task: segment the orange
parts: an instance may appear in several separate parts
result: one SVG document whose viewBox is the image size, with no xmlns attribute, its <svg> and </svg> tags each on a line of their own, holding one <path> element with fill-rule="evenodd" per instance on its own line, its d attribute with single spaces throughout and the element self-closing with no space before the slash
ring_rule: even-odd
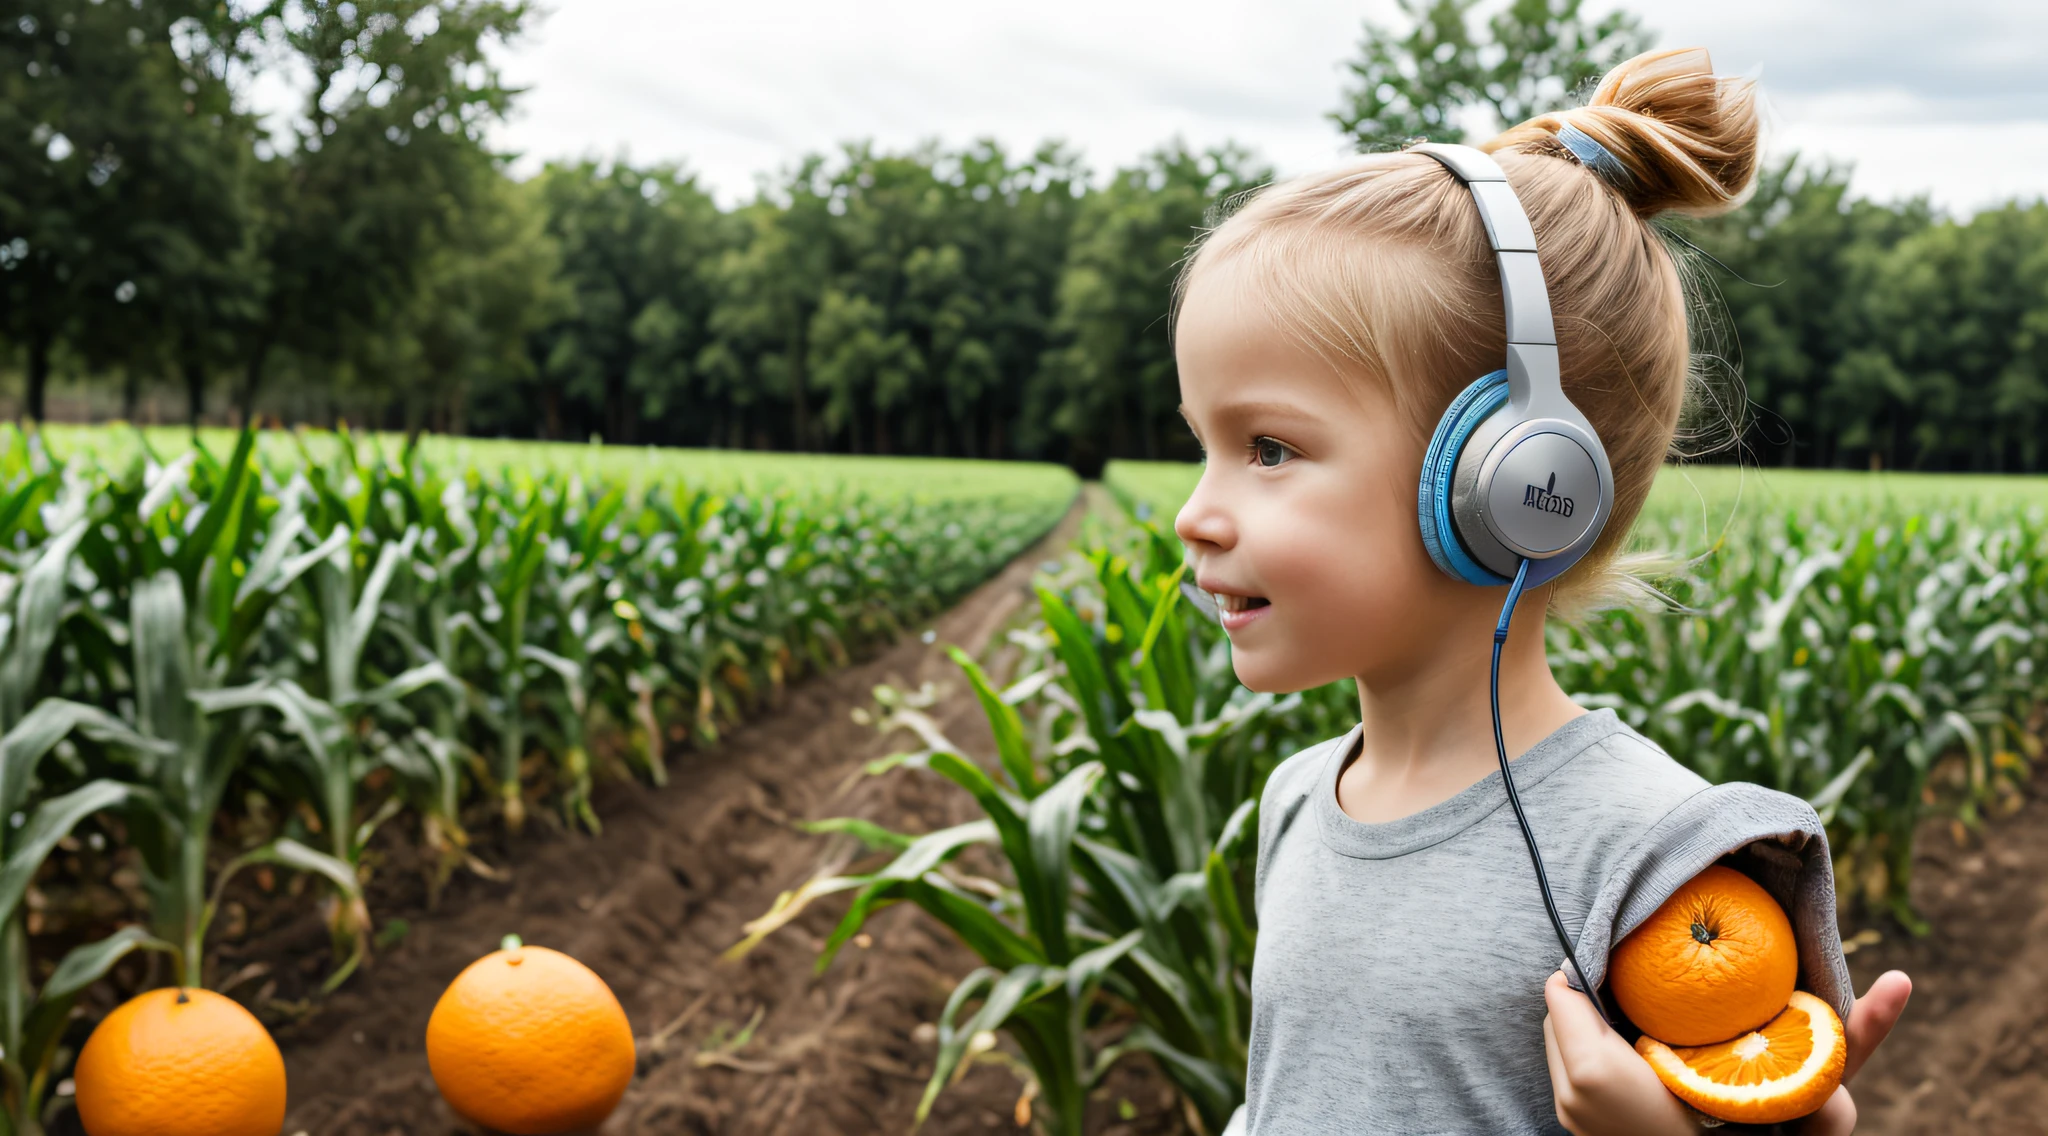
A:
<svg viewBox="0 0 2048 1136">
<path fill-rule="evenodd" d="M 1822 1107 L 1840 1082 L 1847 1052 L 1842 1022 L 1832 1008 L 1811 993 L 1794 990 L 1785 1009 L 1760 1029 L 1713 1045 L 1674 1048 L 1646 1035 L 1638 1039 L 1635 1046 L 1670 1091 L 1707 1114 L 1735 1123 L 1766 1125 L 1805 1116 Z"/>
<path fill-rule="evenodd" d="M 514 1136 L 544 1136 L 597 1127 L 619 1103 L 635 1072 L 635 1044 L 626 1015 L 606 983 L 579 961 L 549 948 L 519 945 L 509 936 L 505 948 L 478 959 L 457 976 L 436 1004 L 427 1026 L 426 1047 L 432 1076 L 448 1104 L 467 1119 Z"/>
<path fill-rule="evenodd" d="M 1612 953 L 1610 982 L 1620 1008 L 1642 1032 L 1673 1046 L 1699 1046 L 1729 1040 L 1761 1027 L 1785 1008 L 1797 981 L 1797 949 L 1790 922 L 1777 902 L 1751 878 L 1727 866 L 1708 866 L 1669 897 L 1645 923 L 1626 936 Z"/>
<path fill-rule="evenodd" d="M 286 1071 L 277 1045 L 256 1018 L 232 999 L 200 988 L 164 988 L 141 994 L 113 1010 L 92 1032 L 79 1056 L 74 1073 L 77 1111 L 88 1136 L 278 1136 L 286 1111 Z"/>
</svg>

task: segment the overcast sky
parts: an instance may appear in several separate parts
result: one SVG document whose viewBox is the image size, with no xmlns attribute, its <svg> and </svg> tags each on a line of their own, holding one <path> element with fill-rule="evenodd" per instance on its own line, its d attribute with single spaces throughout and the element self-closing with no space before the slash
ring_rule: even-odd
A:
<svg viewBox="0 0 2048 1136">
<path fill-rule="evenodd" d="M 494 143 L 522 153 L 521 174 L 551 158 L 628 156 L 633 162 L 680 161 L 728 207 L 752 195 L 757 176 L 860 137 L 893 151 L 934 136 L 950 148 L 990 134 L 1018 156 L 1055 137 L 1080 150 L 1097 177 L 1177 134 L 1196 147 L 1233 139 L 1253 148 L 1284 176 L 1338 161 L 1348 150 L 1324 113 L 1336 108 L 1363 21 L 1398 23 L 1395 0 L 1039 0 L 1025 5 L 966 0 L 787 0 L 749 5 L 678 0 L 552 0 L 552 10 L 500 57 L 509 82 L 531 87 Z M 1773 152 L 1793 148 L 1854 163 L 1854 192 L 1884 200 L 1925 192 L 1942 208 L 1965 213 L 2001 200 L 2048 194 L 2048 2 L 2032 0 L 1633 0 L 1658 46 L 1706 46 L 1720 72 L 1757 76 L 1770 103 Z M 1588 10 L 1610 10 L 1611 0 L 1588 0 Z"/>
</svg>

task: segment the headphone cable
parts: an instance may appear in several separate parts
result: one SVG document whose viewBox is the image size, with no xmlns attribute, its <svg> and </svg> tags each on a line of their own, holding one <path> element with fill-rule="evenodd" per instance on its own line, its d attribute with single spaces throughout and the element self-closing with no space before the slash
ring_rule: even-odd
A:
<svg viewBox="0 0 2048 1136">
<path fill-rule="evenodd" d="M 1535 841 L 1517 794 L 1506 754 L 1500 716 L 1498 688 L 1501 650 L 1507 636 L 1510 618 L 1521 594 L 1531 561 L 1522 557 L 1493 637 L 1491 681 L 1491 700 L 1493 727 L 1500 767 L 1509 800 L 1527 843 L 1535 873 L 1550 920 L 1568 959 L 1582 982 L 1587 981 L 1585 970 L 1580 966 L 1553 899 Z M 1584 992 L 1609 1028 L 1616 1028 L 1590 984 Z"/>
</svg>

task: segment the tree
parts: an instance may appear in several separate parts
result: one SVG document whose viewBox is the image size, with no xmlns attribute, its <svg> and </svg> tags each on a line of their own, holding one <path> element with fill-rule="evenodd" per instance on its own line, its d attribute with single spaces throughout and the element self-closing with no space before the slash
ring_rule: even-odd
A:
<svg viewBox="0 0 2048 1136">
<path fill-rule="evenodd" d="M 787 411 L 783 436 L 793 449 L 810 450 L 821 447 L 809 397 L 808 340 L 810 326 L 838 260 L 836 227 L 828 193 L 818 192 L 823 156 L 806 155 L 773 194 L 765 185 L 752 202 L 737 212 L 745 227 L 741 245 L 726 252 L 713 272 L 714 288 L 719 298 L 709 320 L 713 338 L 696 359 L 705 394 L 725 404 L 712 410 L 711 445 L 744 445 L 746 422 L 764 405 Z"/>
<path fill-rule="evenodd" d="M 25 415 L 41 420 L 54 356 L 67 342 L 85 365 L 147 371 L 168 355 L 199 359 L 209 348 L 210 315 L 233 311 L 247 294 L 242 279 L 229 270 L 246 245 L 246 209 L 239 188 L 251 123 L 234 105 L 226 77 L 238 56 L 238 23 L 222 5 L 186 0 L 137 5 L 68 0 L 26 0 L 0 29 L 0 330 L 27 349 Z"/>
<path fill-rule="evenodd" d="M 1083 201 L 1060 287 L 1054 346 L 1044 358 L 1034 400 L 1021 425 L 1065 442 L 1065 459 L 1091 476 L 1109 456 L 1163 460 L 1184 455 L 1170 449 L 1186 433 L 1175 410 L 1178 383 L 1167 323 L 1173 277 L 1193 238 L 1217 202 L 1271 180 L 1273 172 L 1244 148 L 1230 143 L 1196 153 L 1177 139 L 1118 172 L 1107 187 Z"/>
<path fill-rule="evenodd" d="M 1582 15 L 1583 0 L 1517 0 L 1487 21 L 1485 37 L 1476 39 L 1470 24 L 1479 0 L 1399 0 L 1402 13 L 1414 26 L 1400 39 L 1387 28 L 1367 21 L 1357 57 L 1346 64 L 1357 82 L 1343 93 L 1343 105 L 1327 116 L 1365 152 L 1395 149 L 1417 138 L 1441 142 L 1465 142 L 1462 120 L 1475 108 L 1489 108 L 1503 127 L 1567 105 L 1582 85 L 1650 46 L 1651 38 L 1633 15 L 1619 9 L 1593 22 Z"/>
<path fill-rule="evenodd" d="M 699 356 L 705 414 L 720 422 L 750 423 L 755 437 L 777 437 L 798 448 L 999 456 L 1011 450 L 1011 427 L 1048 340 L 1058 279 L 1086 177 L 1075 155 L 1055 142 L 1018 161 L 988 138 L 956 152 L 928 142 L 905 153 L 880 153 L 869 143 L 848 144 L 836 156 L 808 155 L 740 211 L 749 223 L 745 244 L 726 255 L 717 269 L 713 340 Z"/>
<path fill-rule="evenodd" d="M 1830 394 L 1839 404 L 1866 408 L 1858 429 L 1843 438 L 1843 445 L 1868 449 L 1890 467 L 2007 472 L 2040 467 L 2043 430 L 2048 426 L 2048 375 L 2042 334 L 2048 330 L 2048 202 L 1987 209 L 1966 220 L 1942 220 L 1904 238 L 1878 258 L 1865 296 L 1867 341 L 1846 354 L 1831 377 Z"/>
<path fill-rule="evenodd" d="M 270 270 L 260 308 L 238 335 L 243 362 L 240 408 L 250 414 L 275 352 L 290 353 L 301 370 L 345 374 L 413 299 L 435 249 L 451 240 L 457 218 L 480 203 L 485 126 L 505 113 L 515 92 L 504 86 L 485 48 L 515 37 L 532 11 L 524 0 L 269 0 L 249 18 L 273 46 L 293 54 L 312 75 L 300 113 L 266 149 L 272 154 L 253 175 L 260 201 L 258 257 Z"/>
<path fill-rule="evenodd" d="M 949 188 L 944 244 L 914 251 L 906 262 L 905 321 L 925 357 L 939 397 L 926 404 L 934 411 L 921 435 L 923 452 L 998 457 L 1010 452 L 1011 439 L 1004 431 L 1023 411 L 1026 394 L 1052 336 L 1058 285 L 1088 179 L 1078 153 L 1050 141 L 1022 160 L 1013 162 L 994 139 L 980 139 L 963 151 L 943 156 L 935 175 Z"/>
<path fill-rule="evenodd" d="M 709 340 L 708 326 L 716 294 L 711 274 L 722 254 L 736 242 L 737 219 L 723 215 L 693 175 L 672 164 L 639 169 L 629 164 L 588 162 L 548 165 L 532 188 L 550 238 L 559 248 L 562 283 L 571 300 L 560 316 L 530 338 L 529 349 L 537 363 L 552 436 L 557 436 L 566 400 L 596 408 L 594 426 L 610 441 L 638 440 L 644 419 L 663 440 L 674 440 L 669 418 L 684 412 L 695 358 Z"/>
<path fill-rule="evenodd" d="M 1931 208 L 1923 198 L 1888 206 L 1849 197 L 1849 169 L 1836 163 L 1808 159 L 1794 153 L 1762 169 L 1753 195 L 1740 208 L 1710 220 L 1677 219 L 1665 223 L 1721 263 L 1684 256 L 1706 308 L 1697 314 L 1704 358 L 1739 366 L 1748 399 L 1768 412 L 1756 444 L 1770 447 L 1776 465 L 1835 465 L 1842 439 L 1864 436 L 1868 415 L 1883 404 L 1845 395 L 1851 388 L 1869 391 L 1875 359 L 1851 357 L 1870 348 L 1873 329 L 1865 302 L 1886 251 L 1932 222 Z"/>
<path fill-rule="evenodd" d="M 399 402 L 407 431 L 465 432 L 473 397 L 516 405 L 537 374 L 528 347 L 529 337 L 573 311 L 573 297 L 561 270 L 559 249 L 545 229 L 545 212 L 531 184 L 509 180 L 493 165 L 479 174 L 483 181 L 471 207 L 453 219 L 447 240 L 433 246 L 421 271 L 415 301 L 396 312 L 384 334 L 369 340 L 371 388 L 380 399 Z"/>
</svg>

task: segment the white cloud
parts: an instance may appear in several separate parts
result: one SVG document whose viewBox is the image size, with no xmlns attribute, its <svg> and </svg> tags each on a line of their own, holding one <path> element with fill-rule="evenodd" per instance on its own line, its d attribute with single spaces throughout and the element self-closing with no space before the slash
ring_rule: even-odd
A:
<svg viewBox="0 0 2048 1136">
<path fill-rule="evenodd" d="M 1364 17 L 1388 24 L 1398 18 L 1392 0 L 1273 0 L 1259 5 L 1210 1 L 1046 0 L 1026 6 L 904 0 L 792 0 L 740 10 L 693 0 L 565 0 L 502 58 L 509 81 L 531 87 L 494 141 L 526 155 L 517 168 L 530 172 L 544 159 L 625 156 L 636 162 L 679 160 L 729 205 L 750 195 L 757 177 L 858 138 L 895 150 L 935 137 L 949 147 L 992 135 L 1018 156 L 1055 137 L 1079 149 L 1098 176 L 1178 134 L 1197 147 L 1236 139 L 1290 174 L 1338 160 L 1347 149 L 1324 114 L 1336 105 Z M 1923 0 L 1646 0 L 1629 4 L 1664 43 L 1708 46 L 1722 72 L 1758 74 L 1776 112 L 1776 142 L 1854 163 L 1856 191 L 1883 199 L 1925 192 L 1943 206 L 1964 212 L 2013 195 L 2041 196 L 2048 180 L 2048 6 L 2030 1 L 1950 3 L 1933 15 Z"/>
</svg>

